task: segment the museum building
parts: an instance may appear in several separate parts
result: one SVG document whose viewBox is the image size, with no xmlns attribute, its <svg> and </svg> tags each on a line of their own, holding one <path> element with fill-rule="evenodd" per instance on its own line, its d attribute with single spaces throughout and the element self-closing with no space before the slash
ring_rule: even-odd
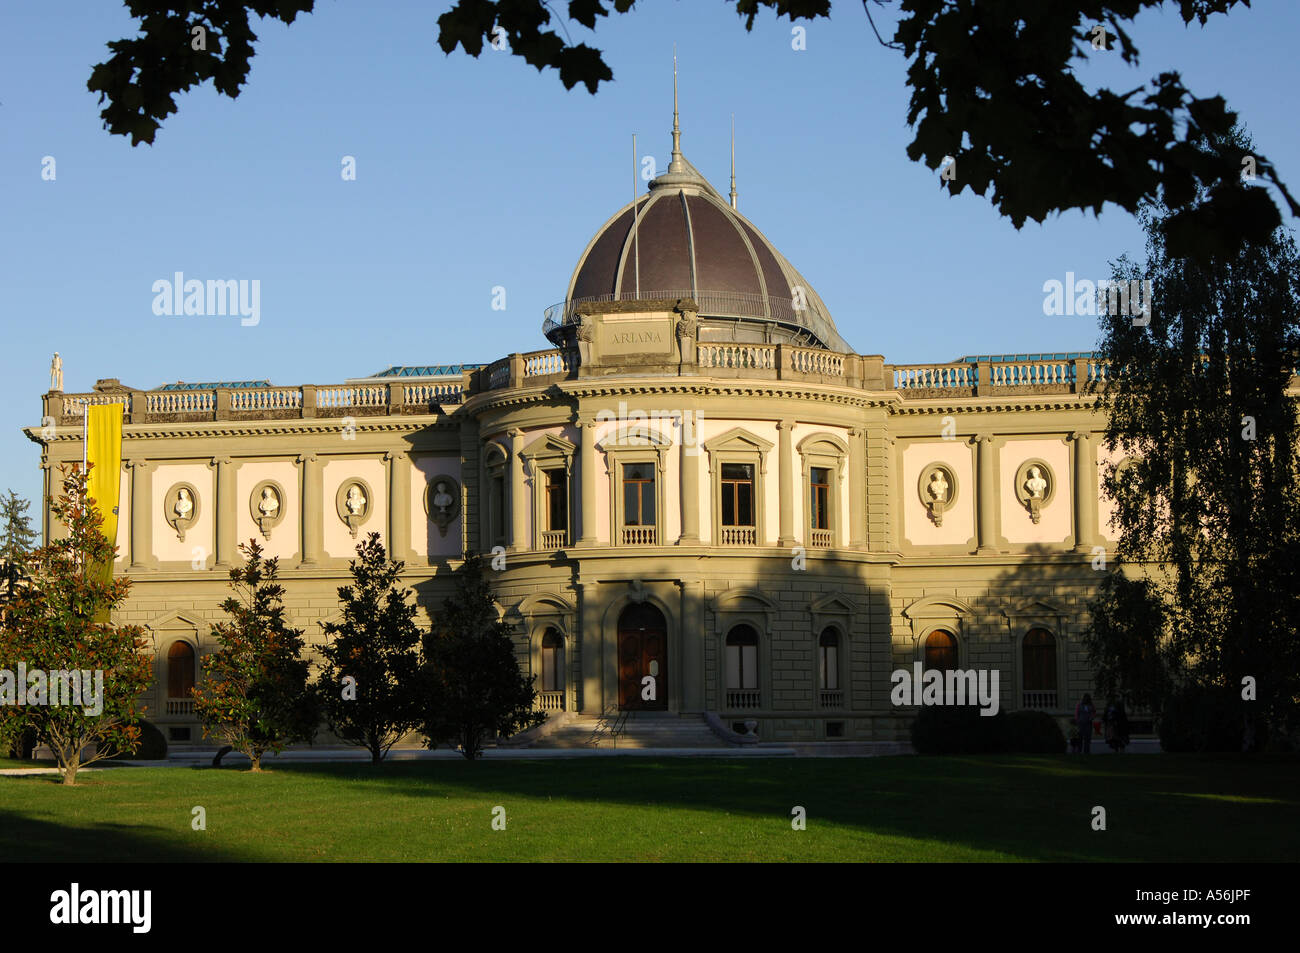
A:
<svg viewBox="0 0 1300 953">
<path fill-rule="evenodd" d="M 255 538 L 280 564 L 290 622 L 319 644 L 361 537 L 375 531 L 406 568 L 426 620 L 451 590 L 451 574 L 471 551 L 496 556 L 492 579 L 503 616 L 514 628 L 520 667 L 532 675 L 555 727 L 648 710 L 724 740 L 893 742 L 904 738 L 915 709 L 891 703 L 892 672 L 924 668 L 997 671 L 1001 709 L 1038 709 L 1064 716 L 1093 682 L 1082 641 L 1099 555 L 1111 548 L 1110 507 L 1099 491 L 1102 422 L 1086 389 L 1106 371 L 1089 353 L 967 356 L 943 363 L 898 365 L 852 350 L 812 286 L 737 208 L 735 184 L 725 198 L 682 156 L 675 121 L 671 164 L 641 196 L 612 215 L 580 253 L 563 302 L 547 310 L 543 330 L 550 346 L 481 365 L 397 366 L 335 385 L 274 386 L 267 381 L 172 384 L 145 391 L 106 378 L 84 395 L 53 389 L 43 397 L 44 425 L 25 432 L 41 446 L 46 498 L 59 490 L 59 467 L 82 459 L 82 414 L 87 403 L 124 405 L 117 571 L 132 577 L 131 595 L 115 619 L 144 626 L 156 657 L 156 679 L 144 702 L 173 747 L 204 744 L 190 697 L 242 543 Z"/>
</svg>

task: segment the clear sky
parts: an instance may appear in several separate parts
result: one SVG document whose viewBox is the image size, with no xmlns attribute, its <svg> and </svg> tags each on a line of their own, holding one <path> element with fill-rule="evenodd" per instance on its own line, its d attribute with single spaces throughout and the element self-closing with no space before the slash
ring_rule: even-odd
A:
<svg viewBox="0 0 1300 953">
<path fill-rule="evenodd" d="M 39 451 L 18 429 L 38 424 L 53 351 L 61 352 L 69 393 L 111 376 L 142 389 L 176 381 L 269 379 L 283 385 L 338 383 L 395 364 L 479 362 L 548 346 L 540 331 L 543 308 L 561 299 L 584 244 L 631 195 L 632 139 L 664 169 L 670 148 L 672 47 L 677 44 L 684 153 L 724 194 L 728 187 L 729 120 L 735 113 L 739 207 L 816 287 L 853 348 L 897 363 L 943 361 L 965 354 L 1090 350 L 1098 333 L 1091 317 L 1044 317 L 1042 283 L 1066 276 L 1107 277 L 1111 258 L 1143 251 L 1143 236 L 1130 216 L 1112 206 L 1100 218 L 1074 213 L 1017 231 L 979 196 L 946 197 L 933 172 L 907 159 L 905 60 L 877 44 L 859 2 L 836 0 L 832 20 L 807 25 L 806 50 L 791 49 L 791 24 L 766 10 L 747 34 L 732 5 L 716 0 L 641 0 L 633 13 L 601 22 L 594 35 L 573 23 L 569 33 L 602 49 L 616 77 L 594 97 L 503 53 L 444 55 L 436 44 L 436 18 L 450 3 L 326 0 L 292 26 L 262 22 L 248 85 L 235 101 L 204 87 L 182 98 L 152 147 L 104 132 L 86 79 L 111 40 L 135 33 L 123 5 L 103 0 L 5 0 L 0 13 L 0 315 L 5 333 L 0 355 L 0 484 L 33 499 L 39 494 Z M 1172 67 L 1200 94 L 1223 93 L 1294 191 L 1300 190 L 1300 130 L 1295 111 L 1300 2 L 1257 0 L 1255 6 L 1185 29 L 1172 7 L 1141 17 L 1133 34 L 1143 54 L 1140 68 L 1124 69 L 1117 56 L 1078 66 L 1086 81 L 1127 90 Z M 192 278 L 260 280 L 260 323 L 243 327 L 237 317 L 156 317 L 152 284 L 179 271 Z M 345 154 L 356 157 L 356 181 L 339 175 Z M 506 288 L 506 310 L 492 310 L 493 287 Z M 55 181 L 40 177 L 45 155 L 56 160 Z"/>
</svg>

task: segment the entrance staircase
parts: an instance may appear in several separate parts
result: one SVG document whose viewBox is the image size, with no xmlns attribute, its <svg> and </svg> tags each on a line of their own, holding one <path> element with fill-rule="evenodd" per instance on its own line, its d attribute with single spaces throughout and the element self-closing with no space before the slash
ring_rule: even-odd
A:
<svg viewBox="0 0 1300 953">
<path fill-rule="evenodd" d="M 724 748 L 732 746 L 717 736 L 700 715 L 679 715 L 675 713 L 656 711 L 626 711 L 610 710 L 601 715 L 576 715 L 567 723 L 547 736 L 532 743 L 530 748 L 606 748 L 627 749 L 650 748 Z"/>
</svg>

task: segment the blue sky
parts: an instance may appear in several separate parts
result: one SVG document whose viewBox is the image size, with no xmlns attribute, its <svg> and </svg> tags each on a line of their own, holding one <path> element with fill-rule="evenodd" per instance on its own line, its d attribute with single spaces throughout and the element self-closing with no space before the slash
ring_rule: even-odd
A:
<svg viewBox="0 0 1300 953">
<path fill-rule="evenodd" d="M 548 346 L 540 331 L 543 309 L 562 298 L 572 270 L 590 236 L 631 196 L 631 138 L 664 169 L 670 148 L 672 47 L 678 51 L 684 154 L 724 193 L 727 188 L 730 115 L 736 114 L 739 207 L 815 286 L 854 349 L 896 362 L 944 361 L 966 353 L 1087 350 L 1096 342 L 1093 318 L 1043 316 L 1044 280 L 1109 275 L 1108 260 L 1143 251 L 1142 234 L 1128 214 L 1109 207 L 1100 218 L 1074 213 L 1017 231 L 979 196 L 946 197 L 933 172 L 908 160 L 903 57 L 876 44 L 860 3 L 836 0 L 833 19 L 808 25 L 806 50 L 791 50 L 791 24 L 765 11 L 750 34 L 722 0 L 642 0 L 633 13 L 569 32 L 603 49 L 616 78 L 594 97 L 503 53 L 444 55 L 436 44 L 436 19 L 449 3 L 324 1 L 292 27 L 262 22 L 248 85 L 237 101 L 218 96 L 208 85 L 182 98 L 152 147 L 104 132 L 86 80 L 111 40 L 134 34 L 133 22 L 118 2 L 7 0 L 0 15 L 0 305 L 6 344 L 0 351 L 0 484 L 33 499 L 39 494 L 38 450 L 18 430 L 38 423 L 52 352 L 63 354 L 66 391 L 83 391 L 107 376 L 141 388 L 168 382 L 267 378 L 280 385 L 337 383 L 394 364 L 480 362 Z M 1110 58 L 1078 67 L 1087 81 L 1129 90 L 1166 68 L 1179 68 L 1194 92 L 1224 94 L 1294 190 L 1300 186 L 1300 133 L 1291 99 L 1300 79 L 1292 44 L 1300 32 L 1300 3 L 1259 0 L 1205 27 L 1184 28 L 1171 7 L 1139 19 L 1133 34 L 1144 55 L 1137 70 Z M 179 271 L 188 277 L 261 280 L 261 323 L 245 328 L 236 317 L 154 316 L 152 283 Z M 356 157 L 356 181 L 339 175 L 344 155 Z M 40 178 L 45 155 L 57 161 L 55 181 Z M 492 310 L 493 287 L 506 288 L 506 310 Z"/>
</svg>

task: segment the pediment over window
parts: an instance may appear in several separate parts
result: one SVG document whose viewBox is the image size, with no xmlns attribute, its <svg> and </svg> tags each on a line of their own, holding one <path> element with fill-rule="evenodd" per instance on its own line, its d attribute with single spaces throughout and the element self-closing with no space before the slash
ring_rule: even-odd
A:
<svg viewBox="0 0 1300 953">
<path fill-rule="evenodd" d="M 948 596 L 931 596 L 917 600 L 902 611 L 903 616 L 911 621 L 958 618 L 972 614 L 971 606 L 956 598 Z"/>
<path fill-rule="evenodd" d="M 703 445 L 706 450 L 711 453 L 726 451 L 756 452 L 765 454 L 773 447 L 773 443 L 755 435 L 740 427 L 736 427 L 707 441 Z"/>
<path fill-rule="evenodd" d="M 800 454 L 806 456 L 814 454 L 819 454 L 827 456 L 847 456 L 849 452 L 848 444 L 839 437 L 831 433 L 822 431 L 811 434 L 799 441 L 796 448 Z"/>
<path fill-rule="evenodd" d="M 857 611 L 855 606 L 840 593 L 832 593 L 810 603 L 809 613 L 813 615 L 852 615 Z"/>
<path fill-rule="evenodd" d="M 508 450 L 499 443 L 495 441 L 489 441 L 484 444 L 483 453 L 483 458 L 486 465 L 491 466 L 504 464 L 509 458 Z"/>
<path fill-rule="evenodd" d="M 732 589 L 718 595 L 712 600 L 711 607 L 715 613 L 764 613 L 775 612 L 778 607 L 776 603 L 755 589 Z"/>
<path fill-rule="evenodd" d="M 645 448 L 650 447 L 665 449 L 672 446 L 672 441 L 648 425 L 643 426 L 638 424 L 615 428 L 596 444 L 599 450 L 606 451 L 612 449 Z"/>
<path fill-rule="evenodd" d="M 562 596 L 551 592 L 540 592 L 531 594 L 520 601 L 515 608 L 515 613 L 522 617 L 553 615 L 564 615 L 574 612 L 574 606 Z"/>
<path fill-rule="evenodd" d="M 1064 612 L 1059 608 L 1039 600 L 1031 599 L 1018 604 L 1011 608 L 1002 610 L 1003 616 L 1009 620 L 1056 620 L 1063 616 Z"/>
<path fill-rule="evenodd" d="M 522 451 L 521 456 L 525 459 L 556 457 L 571 457 L 576 453 L 577 449 L 576 445 L 560 436 L 549 434 L 545 434 L 532 442 Z"/>
</svg>

